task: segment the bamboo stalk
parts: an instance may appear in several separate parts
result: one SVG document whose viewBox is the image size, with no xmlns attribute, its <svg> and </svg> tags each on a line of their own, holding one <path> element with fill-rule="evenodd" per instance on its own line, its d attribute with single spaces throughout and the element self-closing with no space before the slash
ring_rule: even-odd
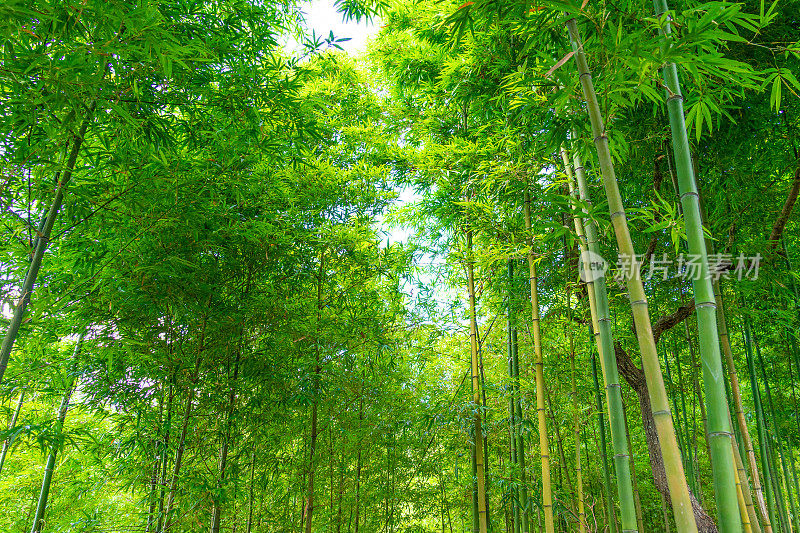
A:
<svg viewBox="0 0 800 533">
<path fill-rule="evenodd" d="M 156 531 L 161 531 L 161 527 L 164 517 L 164 506 L 165 502 L 168 465 L 168 455 L 172 416 L 174 396 L 175 396 L 174 385 L 177 373 L 177 367 L 171 379 L 168 395 L 166 426 L 160 456 L 161 469 L 160 474 L 161 486 L 158 499 L 158 513 L 156 519 Z"/>
<path fill-rule="evenodd" d="M 733 460 L 730 450 L 733 438 L 724 387 L 724 377 L 718 339 L 716 309 L 702 224 L 699 201 L 685 123 L 683 102 L 677 69 L 675 63 L 666 63 L 662 70 L 668 96 L 667 103 L 681 204 L 685 222 L 688 250 L 693 257 L 699 258 L 700 273 L 692 282 L 694 292 L 700 350 L 707 407 L 708 425 L 708 436 L 718 521 L 721 529 L 731 533 L 741 532 L 741 524 L 738 514 L 732 511 L 738 506 Z M 667 0 L 653 0 L 657 17 L 668 11 Z M 668 22 L 663 30 L 664 38 L 671 44 L 671 27 Z"/>
<path fill-rule="evenodd" d="M 724 306 L 719 281 L 714 281 L 715 300 L 717 304 L 717 320 L 720 340 L 733 400 L 736 420 L 753 482 L 753 490 L 758 504 L 756 508 L 765 533 L 772 533 L 772 527 L 770 517 L 764 497 L 755 453 L 745 417 L 739 381 L 733 357 Z M 742 476 L 740 472 L 740 477 L 746 480 L 746 476 Z M 751 525 L 755 522 L 751 518 Z"/>
<path fill-rule="evenodd" d="M 632 453 L 630 462 L 631 468 L 631 473 L 637 524 L 638 530 L 643 533 L 645 529 L 644 527 L 643 516 L 638 486 L 634 455 Z M 623 412 L 626 431 L 626 440 L 628 448 L 632 452 L 633 448 L 631 442 L 626 406 L 623 399 Z"/>
<path fill-rule="evenodd" d="M 585 533 L 587 529 L 585 508 L 584 506 L 583 479 L 580 450 L 581 446 L 580 431 L 580 418 L 578 404 L 576 378 L 574 340 L 571 332 L 569 336 L 571 371 L 571 386 L 575 450 L 576 493 L 579 528 L 579 533 Z"/>
<path fill-rule="evenodd" d="M 512 328 L 511 336 L 513 352 L 514 386 L 516 395 L 515 400 L 515 420 L 517 424 L 517 442 L 516 446 L 517 454 L 517 459 L 520 471 L 520 504 L 522 507 L 522 518 L 521 529 L 522 533 L 529 533 L 531 524 L 530 509 L 530 503 L 528 494 L 526 464 L 524 435 L 519 428 L 523 420 L 523 414 L 520 393 L 520 369 L 518 351 L 518 332 L 515 318 L 515 327 Z"/>
<path fill-rule="evenodd" d="M 627 287 L 649 395 L 663 460 L 675 519 L 679 533 L 695 533 L 697 529 L 685 476 L 681 462 L 667 397 L 653 335 L 646 296 L 639 275 L 626 276 Z M 566 21 L 591 124 L 605 190 L 620 255 L 627 255 L 635 267 L 634 272 L 638 273 L 638 265 L 621 198 L 600 110 L 587 61 L 578 31 L 575 18 Z"/>
<path fill-rule="evenodd" d="M 512 286 L 514 275 L 513 259 L 508 259 L 507 266 L 509 288 L 507 296 L 508 300 L 507 309 L 507 348 L 509 383 L 510 390 L 509 403 L 509 441 L 510 461 L 513 473 L 518 468 L 517 451 L 516 399 L 514 364 L 514 349 L 512 335 L 515 322 L 515 310 L 513 304 L 513 291 Z M 509 519 L 512 532 L 519 533 L 521 522 L 519 503 L 519 488 L 512 479 L 510 494 L 510 501 L 511 511 Z"/>
<path fill-rule="evenodd" d="M 218 490 L 222 488 L 225 482 L 227 471 L 228 455 L 231 439 L 231 432 L 236 405 L 236 396 L 240 363 L 241 351 L 241 346 L 236 351 L 233 374 L 230 387 L 230 391 L 228 401 L 228 407 L 225 419 L 225 429 L 223 434 L 222 445 L 219 453 L 218 468 L 219 473 L 217 483 Z M 221 502 L 214 497 L 210 527 L 210 533 L 219 533 L 220 529 L 222 508 Z"/>
<path fill-rule="evenodd" d="M 251 455 L 251 459 L 249 479 L 248 506 L 248 516 L 246 524 L 245 533 L 251 533 L 253 524 L 254 504 L 254 490 L 255 468 L 255 461 L 257 445 L 254 443 Z M 331 466 L 333 463 L 331 460 Z"/>
<path fill-rule="evenodd" d="M 783 476 L 783 487 L 780 493 L 781 499 L 781 511 L 786 529 L 791 533 L 792 527 L 788 514 L 789 509 L 785 501 L 783 501 L 783 493 L 786 496 L 793 515 L 797 515 L 797 511 L 790 488 L 789 482 L 789 472 L 786 464 L 783 446 L 783 441 L 772 398 L 771 389 L 758 342 L 756 342 L 756 351 L 762 378 L 764 385 L 775 439 L 778 447 L 777 452 Z"/>
<path fill-rule="evenodd" d="M 530 513 L 528 496 L 524 437 L 520 428 L 523 418 L 520 394 L 519 374 L 518 339 L 516 312 L 514 305 L 514 291 L 509 289 L 509 361 L 511 376 L 512 397 L 510 409 L 513 422 L 512 438 L 513 460 L 519 472 L 519 485 L 514 492 L 517 498 L 513 501 L 515 512 L 514 516 L 515 531 L 519 530 L 523 533 L 528 533 L 530 529 Z M 508 269 L 510 282 L 513 282 L 514 270 L 513 264 L 515 260 L 509 260 Z"/>
<path fill-rule="evenodd" d="M 201 354 L 196 359 L 191 383 L 187 395 L 187 400 L 182 423 L 181 433 L 177 444 L 167 499 L 165 517 L 165 524 L 163 531 L 168 531 L 173 524 L 175 517 L 172 516 L 173 507 L 177 491 L 178 480 L 184 452 L 189 422 L 191 418 L 193 400 L 196 392 L 196 382 L 198 378 L 201 361 Z M 203 331 L 205 328 L 205 318 L 204 320 Z M 160 526 L 158 531 L 162 531 Z M 202 340 L 201 342 L 201 351 L 202 349 Z M 204 330 L 202 336 L 204 337 Z"/>
<path fill-rule="evenodd" d="M 0 347 L 0 383 L 2 383 L 4 373 L 8 365 L 11 353 L 20 328 L 36 282 L 44 254 L 48 246 L 54 224 L 62 204 L 67 187 L 71 179 L 86 132 L 91 121 L 97 104 L 93 102 L 89 107 L 86 115 L 77 132 L 72 137 L 72 144 L 63 173 L 57 174 L 58 182 L 55 194 L 45 216 L 40 224 L 38 236 L 35 243 L 35 250 L 22 285 L 20 298 L 14 309 L 9 325 Z"/>
<path fill-rule="evenodd" d="M 536 259 L 533 250 L 533 240 L 531 234 L 531 201 L 529 193 L 526 188 L 524 199 L 525 204 L 524 209 L 525 226 L 529 236 L 530 250 L 528 254 L 528 261 L 530 276 L 532 324 L 534 353 L 537 413 L 542 469 L 542 503 L 546 533 L 554 533 L 553 501 L 552 496 L 549 443 L 547 431 L 542 348 L 541 343 L 540 320 L 537 285 Z"/>
<path fill-rule="evenodd" d="M 586 224 L 580 217 L 574 216 L 573 220 L 578 238 L 586 281 L 590 312 L 592 323 L 592 333 L 600 359 L 605 389 L 617 481 L 617 490 L 620 504 L 622 531 L 627 532 L 641 530 L 636 518 L 637 515 L 632 480 L 629 447 L 626 436 L 627 431 L 616 359 L 614 352 L 609 305 L 604 272 L 592 270 L 590 255 L 600 257 L 596 226 L 590 219 L 586 218 Z M 577 151 L 573 151 L 574 172 L 577 177 L 577 191 L 574 183 L 573 168 L 570 162 L 566 149 L 561 147 L 561 156 L 567 174 L 569 190 L 574 208 L 578 208 L 577 197 L 588 204 L 588 194 L 584 167 Z M 583 214 L 588 215 L 584 208 Z"/>
<path fill-rule="evenodd" d="M 24 402 L 25 391 L 22 390 L 11 418 L 8 427 L 9 430 L 13 429 L 16 425 L 20 412 Z M 2 473 L 2 469 L 6 459 L 9 450 L 14 439 L 10 438 L 5 439 L 3 443 L 2 452 L 0 452 L 0 473 Z"/>
<path fill-rule="evenodd" d="M 701 498 L 694 470 L 694 464 L 691 446 L 691 438 L 689 432 L 689 427 L 685 396 L 685 389 L 680 359 L 680 352 L 674 344 L 676 370 L 678 374 L 678 387 L 681 406 L 682 423 L 678 425 L 680 430 L 681 426 L 684 430 L 683 439 L 684 446 L 682 447 L 684 464 L 686 465 L 689 485 L 692 491 L 700 500 Z"/>
<path fill-rule="evenodd" d="M 747 362 L 756 416 L 756 422 L 762 468 L 765 484 L 763 487 L 766 493 L 767 507 L 770 524 L 776 524 L 775 508 L 771 486 L 772 484 L 770 470 L 768 466 L 769 459 L 768 455 L 766 435 L 761 399 L 756 377 L 749 320 L 745 316 L 744 323 L 745 353 Z"/>
<path fill-rule="evenodd" d="M 751 530 L 755 533 L 761 533 L 762 529 L 759 522 L 755 507 L 753 503 L 751 489 L 747 478 L 747 474 L 737 445 L 732 446 L 732 451 L 737 471 L 737 478 L 742 498 L 747 516 L 747 522 Z"/>
<path fill-rule="evenodd" d="M 466 236 L 468 284 L 470 324 L 471 361 L 474 419 L 474 437 L 475 463 L 477 483 L 478 517 L 479 533 L 487 533 L 488 528 L 487 517 L 483 436 L 481 424 L 481 406 L 479 364 L 478 357 L 477 322 L 474 274 L 474 262 L 472 230 L 468 228 Z"/>
<path fill-rule="evenodd" d="M 40 493 L 31 530 L 31 533 L 42 533 L 45 523 L 44 518 L 46 509 L 48 502 L 52 479 L 55 468 L 56 457 L 59 449 L 63 441 L 63 429 L 70 402 L 75 386 L 75 380 L 74 376 L 69 376 L 67 386 L 60 406 L 55 428 L 56 439 L 51 448 L 47 459 Z M 73 354 L 73 361 L 77 358 L 80 353 L 83 341 L 83 335 L 81 335 L 76 344 Z"/>
<path fill-rule="evenodd" d="M 605 493 L 605 508 L 608 515 L 611 533 L 616 533 L 616 525 L 612 509 L 613 505 L 611 501 L 611 476 L 606 453 L 605 423 L 604 419 L 597 368 L 596 358 L 593 355 L 592 360 L 593 379 L 595 388 L 596 404 L 596 410 L 598 419 L 599 433 L 599 442 Z"/>
</svg>

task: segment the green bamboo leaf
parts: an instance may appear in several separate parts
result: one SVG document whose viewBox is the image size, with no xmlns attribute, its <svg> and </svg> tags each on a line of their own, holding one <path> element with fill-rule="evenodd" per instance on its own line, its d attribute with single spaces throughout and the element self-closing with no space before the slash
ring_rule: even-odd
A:
<svg viewBox="0 0 800 533">
<path fill-rule="evenodd" d="M 779 74 L 776 74 L 773 81 L 772 86 L 770 97 L 770 102 L 772 108 L 773 106 L 776 112 L 780 111 L 781 99 L 782 79 Z"/>
</svg>

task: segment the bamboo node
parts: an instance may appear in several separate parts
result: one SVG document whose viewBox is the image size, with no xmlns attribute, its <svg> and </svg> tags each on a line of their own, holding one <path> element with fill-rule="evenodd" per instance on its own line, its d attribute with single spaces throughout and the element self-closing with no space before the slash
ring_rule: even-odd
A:
<svg viewBox="0 0 800 533">
<path fill-rule="evenodd" d="M 626 215 L 625 214 L 624 210 L 620 210 L 615 212 L 610 215 L 610 219 L 612 220 L 618 217 L 622 216 Z"/>
<path fill-rule="evenodd" d="M 697 191 L 688 191 L 680 195 L 680 199 L 683 200 L 684 197 L 692 196 L 698 199 L 699 199 L 699 195 Z"/>
<path fill-rule="evenodd" d="M 732 438 L 732 432 L 728 431 L 717 431 L 713 432 L 709 432 L 709 438 L 716 437 L 725 437 Z"/>
<path fill-rule="evenodd" d="M 716 309 L 716 303 L 713 301 L 708 301 L 706 302 L 701 302 L 696 304 L 695 307 L 698 308 L 711 308 Z"/>
<path fill-rule="evenodd" d="M 656 411 L 653 411 L 653 416 L 665 416 L 663 415 L 671 416 L 671 414 L 669 408 L 665 409 Z"/>
</svg>

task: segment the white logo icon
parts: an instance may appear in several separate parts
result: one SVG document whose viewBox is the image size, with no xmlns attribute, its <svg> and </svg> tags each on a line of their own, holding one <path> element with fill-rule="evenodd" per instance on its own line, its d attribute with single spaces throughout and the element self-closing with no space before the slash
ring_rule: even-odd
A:
<svg viewBox="0 0 800 533">
<path fill-rule="evenodd" d="M 584 282 L 592 282 L 605 276 L 605 274 L 608 269 L 608 264 L 603 257 L 598 254 L 587 250 L 581 253 L 579 265 L 579 273 L 580 279 Z"/>
</svg>

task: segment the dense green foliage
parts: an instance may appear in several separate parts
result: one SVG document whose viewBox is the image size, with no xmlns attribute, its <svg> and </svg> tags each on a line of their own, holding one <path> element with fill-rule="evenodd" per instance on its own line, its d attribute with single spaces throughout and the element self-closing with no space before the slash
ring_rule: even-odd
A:
<svg viewBox="0 0 800 533">
<path fill-rule="evenodd" d="M 342 52 L 342 38 L 307 35 L 301 4 L 232 0 L 71 2 L 13 0 L 0 6 L 0 332 L 0 400 L 2 404 L 0 510 L 4 531 L 481 532 L 477 478 L 484 479 L 488 531 L 599 531 L 676 529 L 667 482 L 688 485 L 695 507 L 683 517 L 700 531 L 716 531 L 721 514 L 744 530 L 788 533 L 800 529 L 800 226 L 795 205 L 800 189 L 800 1 L 684 1 L 659 17 L 649 2 L 496 1 L 339 1 L 336 6 L 347 20 L 381 19 L 382 28 L 360 59 Z M 620 255 L 620 212 L 609 208 L 609 169 L 616 177 L 634 249 L 643 263 L 642 280 L 684 475 L 665 469 L 653 410 L 658 404 L 641 337 L 647 335 Z M 685 260 L 704 240 L 711 266 L 728 259 L 718 285 L 693 286 Z M 661 78 L 676 63 L 684 100 L 688 150 L 673 152 L 670 119 L 685 118 Z M 580 279 L 580 240 L 583 239 L 611 265 L 603 288 Z M 605 128 L 599 136 L 590 132 L 591 99 L 574 61 L 585 53 Z M 731 438 L 738 453 L 737 501 L 720 465 Z M 540 428 L 548 430 L 550 483 L 542 480 Z M 572 48 L 565 24 L 574 19 L 583 39 Z M 552 495 L 554 522 L 549 525 L 543 504 Z M 544 380 L 537 383 L 534 364 L 540 350 Z M 611 159 L 597 158 L 607 135 Z M 694 307 L 695 290 L 713 300 Z M 739 258 L 759 257 L 757 272 Z M 705 233 L 691 232 L 702 212 Z M 606 325 L 604 346 L 592 333 Z M 694 167 L 679 169 L 685 155 Z"/>
</svg>

